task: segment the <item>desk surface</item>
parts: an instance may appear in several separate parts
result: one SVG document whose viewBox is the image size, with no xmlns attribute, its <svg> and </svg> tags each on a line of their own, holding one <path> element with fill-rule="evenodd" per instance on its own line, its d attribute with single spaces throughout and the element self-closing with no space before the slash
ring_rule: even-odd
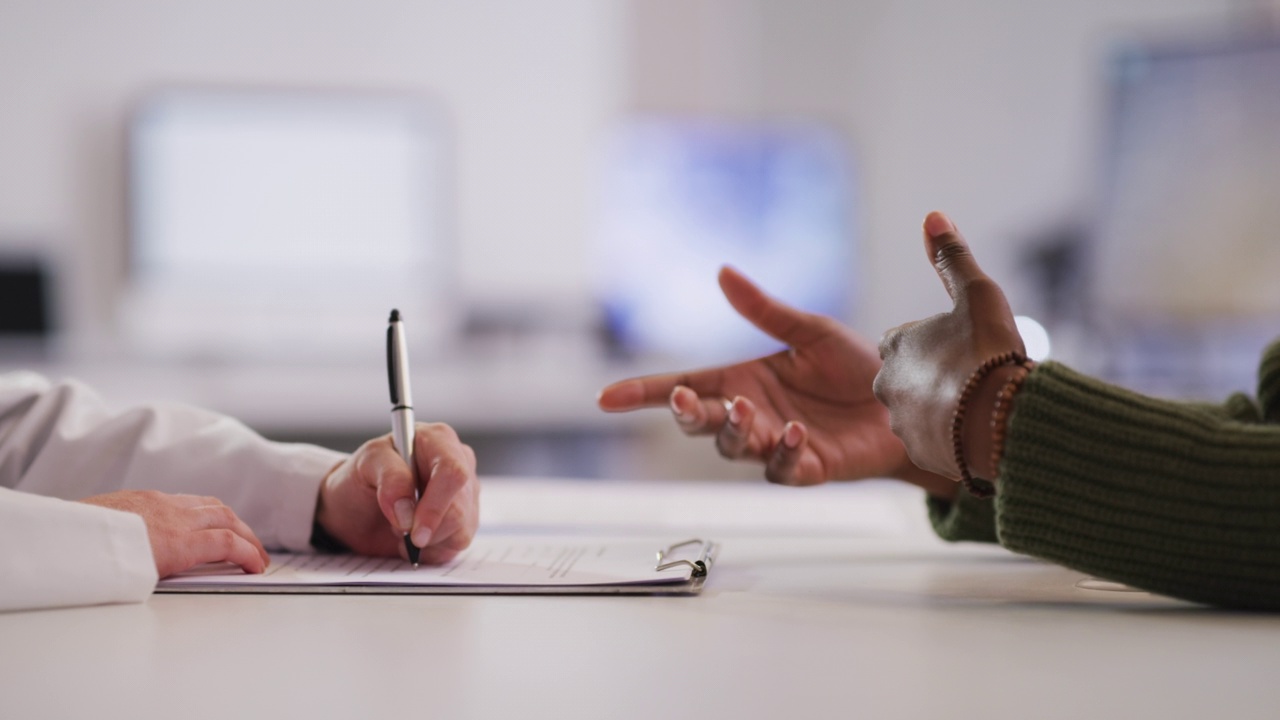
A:
<svg viewBox="0 0 1280 720">
<path fill-rule="evenodd" d="M 782 519 L 757 532 L 747 530 L 774 504 L 755 502 L 772 492 L 726 482 L 715 486 L 652 486 L 639 493 L 706 498 L 721 492 L 729 509 L 709 521 L 724 548 L 702 597 L 494 597 L 494 596 L 155 596 L 145 604 L 0 615 L 0 717 L 614 718 L 927 717 L 1162 718 L 1275 717 L 1275 669 L 1280 668 L 1280 616 L 1219 612 L 1151 595 L 1081 589 L 1077 573 L 982 546 L 947 546 L 923 534 L 917 520 L 866 525 L 872 513 L 853 511 L 853 520 L 842 528 L 831 512 L 815 525 L 801 528 L 790 521 L 809 508 L 918 508 L 918 497 L 876 485 L 790 491 L 776 506 Z M 488 518 L 520 518 L 529 493 L 514 481 L 489 483 Z M 591 487 L 583 483 L 540 483 L 543 501 L 580 499 L 588 517 L 593 509 L 602 509 L 600 523 L 626 520 L 608 508 L 592 508 Z M 650 530 L 665 537 L 689 530 L 693 515 L 656 524 Z M 627 486 L 611 483 L 615 502 Z"/>
</svg>

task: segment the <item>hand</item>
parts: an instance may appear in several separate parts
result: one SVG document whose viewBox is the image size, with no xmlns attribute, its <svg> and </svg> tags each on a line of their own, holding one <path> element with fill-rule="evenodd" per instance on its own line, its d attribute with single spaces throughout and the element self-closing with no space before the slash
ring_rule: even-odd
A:
<svg viewBox="0 0 1280 720">
<path fill-rule="evenodd" d="M 214 497 L 169 494 L 153 491 L 124 490 L 81 499 L 82 503 L 134 513 L 142 517 L 145 523 L 159 577 L 163 578 L 205 563 L 222 562 L 234 563 L 249 573 L 261 573 L 269 563 L 267 552 L 251 530 L 231 509 Z"/>
<path fill-rule="evenodd" d="M 475 454 L 447 424 L 416 424 L 414 457 L 422 491 L 420 502 L 414 506 L 414 478 L 388 435 L 369 441 L 338 466 L 322 482 L 315 518 L 327 532 L 356 553 L 375 556 L 406 556 L 402 535 L 407 531 L 415 545 L 422 549 L 421 563 L 445 564 L 469 545 L 477 529 L 479 493 Z"/>
<path fill-rule="evenodd" d="M 879 346 L 884 363 L 874 382 L 875 395 L 889 409 L 892 431 L 901 438 L 913 462 L 921 468 L 953 478 L 959 477 L 952 440 L 952 424 L 960 393 L 971 374 L 989 358 L 1010 351 L 1026 352 L 1007 301 L 999 287 L 980 269 L 967 244 L 946 215 L 936 212 L 927 216 L 924 225 L 926 251 L 954 303 L 953 311 L 894 328 L 885 334 Z M 972 417 L 990 418 L 990 404 L 984 413 L 975 402 L 967 413 L 964 432 L 967 464 L 981 463 L 983 472 L 977 476 L 993 478 L 989 467 L 990 433 L 981 422 L 967 422 Z M 991 374 L 976 396 L 996 395 L 991 385 L 999 385 L 1013 368 L 1003 368 Z M 978 449 L 984 436 L 987 440 L 985 453 Z"/>
<path fill-rule="evenodd" d="M 689 373 L 674 373 L 620 381 L 602 390 L 598 401 L 601 408 L 612 413 L 669 404 L 681 429 L 688 435 L 714 435 L 717 448 L 723 457 L 763 462 L 770 482 L 794 485 L 811 485 L 834 479 L 897 477 L 948 494 L 955 492 L 951 482 L 924 474 L 910 464 L 901 442 L 890 431 L 887 411 L 873 396 L 871 384 L 881 362 L 869 343 L 833 319 L 804 312 L 771 298 L 734 269 L 722 268 L 719 279 L 722 290 L 736 311 L 770 336 L 788 345 L 790 349 L 747 362 Z"/>
</svg>

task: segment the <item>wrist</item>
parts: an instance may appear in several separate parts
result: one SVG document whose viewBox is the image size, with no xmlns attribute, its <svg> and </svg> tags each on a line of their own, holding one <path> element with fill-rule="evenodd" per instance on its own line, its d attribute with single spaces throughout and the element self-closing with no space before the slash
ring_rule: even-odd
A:
<svg viewBox="0 0 1280 720">
<path fill-rule="evenodd" d="M 1025 375 L 1034 365 L 1020 351 L 1009 351 L 988 358 L 971 374 L 961 390 L 951 421 L 951 437 L 954 461 L 962 483 L 969 492 L 981 498 L 990 498 L 994 493 L 993 483 L 985 481 L 995 478 L 995 468 L 1000 461 L 993 450 L 1003 439 L 1003 423 L 994 434 L 986 434 L 997 407 L 1004 402 L 1004 394 L 1012 395 Z M 985 410 L 988 419 L 986 423 L 981 422 Z M 1007 419 L 1008 408 L 1001 410 Z M 1004 391 L 992 389 L 997 388 L 1010 388 Z"/>
<path fill-rule="evenodd" d="M 894 476 L 898 479 L 920 487 L 930 496 L 949 501 L 954 500 L 960 488 L 959 484 L 955 480 L 920 468 L 909 462 L 908 466 Z"/>
<path fill-rule="evenodd" d="M 914 485 L 923 489 L 928 495 L 949 501 L 954 499 L 960 486 L 955 479 L 919 467 L 912 461 L 903 443 L 894 435 L 892 439 L 896 444 L 898 458 L 892 465 L 892 470 L 888 473 L 887 477 Z"/>
<path fill-rule="evenodd" d="M 334 525 L 332 516 L 334 509 L 330 496 L 331 487 L 336 474 L 344 463 L 340 462 L 327 472 L 318 489 L 314 516 L 313 517 L 312 546 L 321 551 L 334 550 L 333 545 L 327 541 L 331 540 L 338 545 L 343 545 L 342 541 L 338 539 L 338 534 Z"/>
<path fill-rule="evenodd" d="M 1005 434 L 1005 427 L 1017 389 L 1030 370 L 1022 365 L 1007 365 L 996 368 L 985 376 L 975 388 L 964 417 L 962 430 L 963 454 L 968 470 L 974 477 L 992 481 L 997 480 L 1000 444 Z"/>
</svg>

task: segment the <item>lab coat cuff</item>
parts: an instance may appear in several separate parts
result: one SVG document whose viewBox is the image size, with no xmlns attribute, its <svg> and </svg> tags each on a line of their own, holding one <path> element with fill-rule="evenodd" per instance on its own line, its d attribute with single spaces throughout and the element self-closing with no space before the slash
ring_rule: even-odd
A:
<svg viewBox="0 0 1280 720">
<path fill-rule="evenodd" d="M 291 447 L 285 458 L 285 466 L 279 469 L 278 478 L 279 495 L 274 505 L 276 513 L 271 526 L 277 529 L 276 542 L 285 550 L 296 552 L 314 552 L 310 542 L 320 486 L 332 469 L 346 458 L 345 454 L 318 447 L 306 445 L 297 445 Z"/>
<path fill-rule="evenodd" d="M 158 578 L 146 525 L 141 516 L 122 511 L 0 488 L 0 547 L 7 549 L 0 559 L 0 611 L 36 608 L 144 601 L 150 594 Z"/>
</svg>

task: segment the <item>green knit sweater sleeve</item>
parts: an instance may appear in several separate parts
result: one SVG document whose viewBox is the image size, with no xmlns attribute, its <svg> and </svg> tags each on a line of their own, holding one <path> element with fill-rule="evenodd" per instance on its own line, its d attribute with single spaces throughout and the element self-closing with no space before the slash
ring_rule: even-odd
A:
<svg viewBox="0 0 1280 720">
<path fill-rule="evenodd" d="M 1280 609 L 1280 425 L 1260 421 L 1255 406 L 1236 397 L 1221 407 L 1156 400 L 1103 383 L 1054 363 L 1045 363 L 1029 375 L 1011 416 L 994 509 L 997 537 L 1007 548 L 1151 591 L 1196 601 L 1235 607 Z M 1265 412 L 1277 403 L 1268 389 L 1265 362 L 1260 397 Z"/>
<path fill-rule="evenodd" d="M 998 542 L 996 530 L 995 505 L 991 500 L 978 498 L 961 490 L 954 501 L 945 500 L 932 496 L 927 496 L 927 504 L 930 521 L 936 533 L 942 538 L 949 541 L 959 541 Z"/>
<path fill-rule="evenodd" d="M 960 541 L 997 542 L 995 503 L 961 492 L 953 502 L 931 496 L 927 498 L 927 507 L 930 520 L 936 533 L 947 541 Z M 1221 405 L 1201 402 L 1170 402 L 1172 406 L 1191 413 L 1200 413 L 1225 420 L 1232 419 L 1246 423 L 1261 422 L 1260 409 L 1253 399 L 1242 393 L 1236 393 Z M 1275 413 L 1280 416 L 1280 343 L 1276 343 L 1276 358 L 1272 389 L 1275 400 Z M 1030 391 L 1034 393 L 1036 384 L 1032 382 Z"/>
</svg>

